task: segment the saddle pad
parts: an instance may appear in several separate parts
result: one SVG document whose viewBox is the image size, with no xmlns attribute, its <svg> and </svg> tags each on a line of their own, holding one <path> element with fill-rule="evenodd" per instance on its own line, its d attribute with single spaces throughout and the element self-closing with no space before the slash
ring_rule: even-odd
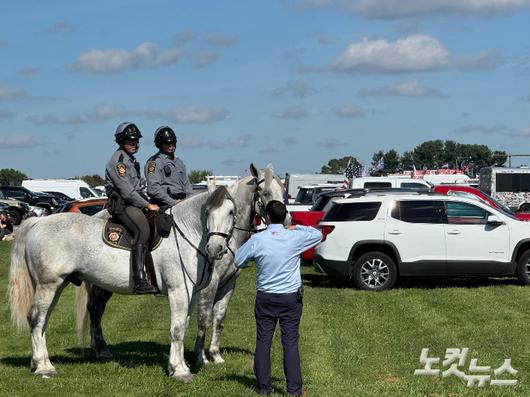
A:
<svg viewBox="0 0 530 397">
<path fill-rule="evenodd" d="M 130 251 L 131 250 L 132 240 L 130 233 L 120 224 L 107 220 L 103 226 L 102 237 L 103 241 L 109 246 Z M 151 231 L 148 247 L 149 251 L 155 250 L 161 243 L 162 238 L 157 234 L 153 234 L 154 230 L 150 223 Z"/>
</svg>

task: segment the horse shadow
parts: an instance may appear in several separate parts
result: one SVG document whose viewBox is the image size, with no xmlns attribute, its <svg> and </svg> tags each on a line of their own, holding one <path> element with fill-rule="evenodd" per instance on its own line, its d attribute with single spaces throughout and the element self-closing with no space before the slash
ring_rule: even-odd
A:
<svg viewBox="0 0 530 397">
<path fill-rule="evenodd" d="M 121 366 L 127 368 L 133 368 L 144 365 L 151 366 L 157 366 L 166 369 L 169 355 L 169 344 L 165 344 L 149 341 L 131 341 L 121 343 L 108 345 L 114 357 L 107 359 L 96 358 L 92 348 L 74 347 L 66 349 L 67 355 L 51 355 L 50 360 L 55 364 L 63 365 L 72 364 L 77 364 L 98 363 L 106 361 L 116 362 Z M 30 356 L 13 356 L 0 358 L 1 363 L 7 366 L 16 367 L 29 367 Z M 185 349 L 185 359 L 189 366 L 190 370 L 193 374 L 200 372 L 202 365 L 197 363 L 196 357 L 193 351 Z M 229 346 L 221 349 L 221 353 L 232 353 L 250 355 L 254 354 L 250 350 Z"/>
</svg>

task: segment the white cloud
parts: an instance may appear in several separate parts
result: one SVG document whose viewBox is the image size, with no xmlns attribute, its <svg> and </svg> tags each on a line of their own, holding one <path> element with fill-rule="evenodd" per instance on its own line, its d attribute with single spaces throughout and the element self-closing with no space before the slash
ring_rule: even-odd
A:
<svg viewBox="0 0 530 397">
<path fill-rule="evenodd" d="M 218 107 L 205 107 L 201 105 L 195 104 L 188 107 L 178 107 L 168 112 L 167 115 L 173 120 L 180 123 L 201 124 L 205 124 L 226 119 L 228 115 L 226 109 Z"/>
<path fill-rule="evenodd" d="M 430 0 L 426 1 L 410 0 L 303 0 L 304 5 L 312 8 L 329 6 L 345 10 L 355 15 L 361 15 L 369 18 L 384 19 L 393 19 L 421 15 L 447 15 L 470 16 L 491 16 L 516 10 L 526 8 L 530 6 L 530 0 Z"/>
<path fill-rule="evenodd" d="M 218 55 L 213 53 L 198 53 L 193 56 L 192 59 L 194 66 L 199 68 L 208 66 L 209 65 L 213 63 L 218 59 Z"/>
<path fill-rule="evenodd" d="M 177 48 L 171 48 L 161 52 L 157 44 L 149 42 L 143 42 L 134 51 L 116 50 L 92 50 L 78 56 L 73 66 L 74 70 L 91 73 L 105 73 L 120 72 L 133 69 L 146 68 L 176 63 L 181 54 L 181 50 Z"/>
<path fill-rule="evenodd" d="M 437 39 L 428 35 L 416 34 L 391 42 L 382 39 L 372 40 L 364 38 L 359 42 L 350 44 L 346 50 L 336 58 L 335 62 L 330 66 L 333 71 L 351 72 L 367 71 L 398 72 L 424 71 L 445 68 L 449 62 L 449 53 L 445 46 Z"/>
<path fill-rule="evenodd" d="M 27 93 L 22 89 L 8 87 L 4 86 L 0 86 L 0 101 L 7 100 L 11 100 L 23 98 L 27 97 Z"/>
<path fill-rule="evenodd" d="M 494 51 L 486 51 L 479 54 L 466 56 L 459 58 L 455 59 L 454 63 L 456 68 L 465 70 L 488 69 L 493 69 L 499 65 L 503 60 L 502 56 L 498 52 Z"/>
<path fill-rule="evenodd" d="M 306 111 L 303 107 L 299 106 L 294 106 L 289 108 L 277 115 L 277 117 L 285 119 L 297 119 L 304 118 L 308 116 Z"/>
<path fill-rule="evenodd" d="M 356 106 L 352 105 L 344 105 L 333 109 L 333 113 L 339 117 L 350 118 L 363 116 L 364 114 L 363 110 Z"/>
<path fill-rule="evenodd" d="M 478 133 L 487 135 L 492 134 L 509 134 L 511 131 L 511 129 L 503 125 L 488 126 L 482 125 L 476 125 L 470 124 L 459 128 L 454 132 L 461 133 Z"/>
<path fill-rule="evenodd" d="M 254 138 L 250 135 L 242 135 L 224 140 L 221 141 L 217 140 L 208 140 L 201 137 L 187 135 L 178 140 L 179 146 L 186 148 L 193 149 L 208 148 L 212 149 L 237 148 L 248 147 L 250 143 Z"/>
<path fill-rule="evenodd" d="M 40 67 L 24 67 L 26 68 L 22 68 L 17 71 L 17 74 L 23 76 L 28 76 L 37 74 L 40 70 Z"/>
<path fill-rule="evenodd" d="M 14 149 L 29 148 L 43 145 L 43 143 L 36 140 L 34 137 L 26 135 L 19 134 L 16 134 L 5 137 L 0 136 L 0 149 Z"/>
<path fill-rule="evenodd" d="M 411 80 L 399 84 L 386 86 L 373 89 L 365 89 L 360 91 L 360 95 L 365 96 L 394 96 L 417 97 L 423 97 L 440 98 L 445 96 L 442 93 L 435 89 L 424 85 L 417 80 Z"/>
<path fill-rule="evenodd" d="M 285 86 L 277 88 L 273 90 L 272 95 L 276 97 L 282 97 L 291 96 L 295 98 L 300 99 L 304 98 L 308 96 L 316 94 L 317 90 L 311 87 L 304 83 L 290 83 Z"/>
<path fill-rule="evenodd" d="M 218 46 L 227 47 L 232 46 L 238 41 L 238 37 L 236 36 L 227 36 L 219 34 L 218 34 L 211 33 L 206 35 L 206 40 L 209 44 Z"/>
<path fill-rule="evenodd" d="M 10 112 L 4 111 L 0 111 L 0 120 L 5 120 L 14 118 L 14 114 Z"/>
</svg>

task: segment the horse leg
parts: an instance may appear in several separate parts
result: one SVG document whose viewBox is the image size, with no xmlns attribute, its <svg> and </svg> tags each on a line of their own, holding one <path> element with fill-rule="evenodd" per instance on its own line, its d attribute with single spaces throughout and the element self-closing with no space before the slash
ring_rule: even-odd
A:
<svg viewBox="0 0 530 397">
<path fill-rule="evenodd" d="M 112 295 L 112 293 L 94 285 L 92 285 L 89 294 L 89 300 L 87 306 L 90 317 L 90 324 L 91 346 L 95 353 L 97 359 L 108 359 L 113 357 L 113 356 L 104 339 L 101 324 L 101 320 L 107 304 Z"/>
<path fill-rule="evenodd" d="M 218 286 L 218 279 L 213 277 L 209 285 L 199 292 L 198 314 L 197 325 L 198 325 L 196 341 L 194 351 L 197 359 L 197 363 L 201 364 L 205 364 L 209 363 L 204 347 L 207 330 L 212 320 L 212 314 L 215 296 Z"/>
<path fill-rule="evenodd" d="M 63 289 L 68 283 L 61 279 L 58 283 L 37 284 L 33 304 L 30 313 L 28 317 L 32 342 L 32 350 L 31 369 L 35 370 L 34 374 L 46 378 L 51 377 L 57 374 L 56 370 L 50 361 L 46 343 L 46 338 L 45 333 L 48 321 L 51 314 Z"/>
<path fill-rule="evenodd" d="M 184 339 L 190 316 L 189 310 L 190 306 L 190 300 L 185 296 L 184 291 L 174 290 L 168 290 L 168 298 L 171 315 L 171 323 L 170 327 L 171 343 L 168 366 L 168 374 L 178 380 L 186 382 L 190 382 L 193 377 L 184 359 Z"/>
<path fill-rule="evenodd" d="M 213 311 L 213 322 L 212 337 L 211 342 L 209 348 L 209 353 L 215 364 L 223 363 L 226 361 L 221 357 L 220 350 L 220 341 L 222 332 L 224 328 L 224 321 L 226 314 L 229 302 L 233 294 L 235 286 L 235 281 L 231 287 L 222 298 L 217 301 L 214 306 Z"/>
</svg>

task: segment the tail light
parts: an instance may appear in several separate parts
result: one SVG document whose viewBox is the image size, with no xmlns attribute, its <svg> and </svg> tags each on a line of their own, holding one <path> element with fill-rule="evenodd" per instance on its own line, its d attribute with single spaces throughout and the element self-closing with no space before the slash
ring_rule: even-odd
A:
<svg viewBox="0 0 530 397">
<path fill-rule="evenodd" d="M 323 236 L 321 241 L 325 241 L 328 235 L 334 230 L 335 226 L 329 225 L 322 225 L 318 227 L 322 230 L 321 231 Z"/>
<path fill-rule="evenodd" d="M 261 219 L 262 218 L 258 215 L 255 215 L 254 221 L 254 225 L 256 226 L 260 226 L 262 222 Z"/>
</svg>

